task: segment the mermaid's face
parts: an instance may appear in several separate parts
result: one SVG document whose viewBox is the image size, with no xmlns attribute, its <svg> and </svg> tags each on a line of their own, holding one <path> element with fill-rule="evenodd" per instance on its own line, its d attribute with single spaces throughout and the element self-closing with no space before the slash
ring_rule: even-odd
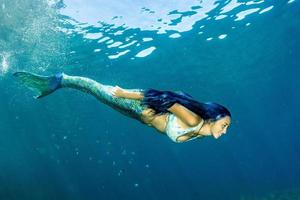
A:
<svg viewBox="0 0 300 200">
<path fill-rule="evenodd" d="M 231 118 L 228 116 L 226 116 L 214 122 L 211 122 L 211 124 L 210 129 L 211 127 L 211 133 L 214 138 L 217 139 L 221 136 L 227 132 L 227 128 L 229 127 L 231 122 Z"/>
</svg>

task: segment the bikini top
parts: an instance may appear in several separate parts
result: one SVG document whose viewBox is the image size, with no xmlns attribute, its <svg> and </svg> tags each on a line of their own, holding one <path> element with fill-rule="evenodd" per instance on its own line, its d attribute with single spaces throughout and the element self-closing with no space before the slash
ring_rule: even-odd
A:
<svg viewBox="0 0 300 200">
<path fill-rule="evenodd" d="M 201 137 L 203 136 L 199 135 L 192 137 L 189 139 L 185 141 L 177 141 L 177 138 L 190 132 L 195 131 L 199 131 L 202 126 L 203 126 L 204 122 L 204 120 L 203 120 L 196 126 L 188 128 L 182 128 L 178 123 L 176 115 L 170 113 L 167 118 L 166 132 L 168 136 L 169 136 L 171 140 L 178 143 L 185 142 Z"/>
</svg>

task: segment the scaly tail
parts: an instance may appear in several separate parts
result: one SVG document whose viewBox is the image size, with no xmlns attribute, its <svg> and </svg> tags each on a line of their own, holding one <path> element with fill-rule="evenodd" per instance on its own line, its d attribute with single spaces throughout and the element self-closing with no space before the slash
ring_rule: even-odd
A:
<svg viewBox="0 0 300 200">
<path fill-rule="evenodd" d="M 32 90 L 37 93 L 37 97 L 36 95 L 35 98 L 40 98 L 52 93 L 53 92 L 57 89 L 61 87 L 62 75 L 62 73 L 57 74 L 53 76 L 42 76 L 27 72 L 15 72 L 13 75 L 26 86 Z"/>
<path fill-rule="evenodd" d="M 60 73 L 53 76 L 42 76 L 34 74 L 27 72 L 17 72 L 12 74 L 21 82 L 26 86 L 37 93 L 37 97 L 36 95 L 35 98 L 40 98 L 52 93 L 57 89 L 62 88 L 72 88 L 92 95 L 98 99 L 101 102 L 109 106 L 125 115 L 138 120 L 144 123 L 141 119 L 142 112 L 146 107 L 138 100 L 134 99 L 130 99 L 118 97 L 113 97 L 110 91 L 114 86 L 104 85 L 91 79 L 85 77 L 75 76 L 70 76 L 63 73 Z M 137 89 L 131 89 L 131 91 L 141 91 L 143 90 Z"/>
</svg>

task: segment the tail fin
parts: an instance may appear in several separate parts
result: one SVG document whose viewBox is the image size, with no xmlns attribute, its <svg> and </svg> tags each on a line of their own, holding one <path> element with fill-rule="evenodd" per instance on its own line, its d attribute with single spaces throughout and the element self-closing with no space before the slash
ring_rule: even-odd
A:
<svg viewBox="0 0 300 200">
<path fill-rule="evenodd" d="M 27 72 L 15 72 L 13 75 L 26 86 L 32 90 L 37 93 L 37 97 L 36 95 L 35 98 L 40 98 L 52 93 L 53 92 L 57 89 L 61 87 L 62 73 L 57 74 L 53 76 L 42 76 Z"/>
</svg>

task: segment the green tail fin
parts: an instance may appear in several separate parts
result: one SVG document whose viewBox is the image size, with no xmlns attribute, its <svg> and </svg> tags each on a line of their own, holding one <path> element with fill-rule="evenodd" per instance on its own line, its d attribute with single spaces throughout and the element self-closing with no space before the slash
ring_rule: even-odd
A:
<svg viewBox="0 0 300 200">
<path fill-rule="evenodd" d="M 40 98 L 52 93 L 53 92 L 57 89 L 61 87 L 62 73 L 57 74 L 53 76 L 42 76 L 27 72 L 15 72 L 13 75 L 21 82 L 27 87 L 37 93 L 37 97 L 36 95 L 35 98 Z"/>
</svg>

